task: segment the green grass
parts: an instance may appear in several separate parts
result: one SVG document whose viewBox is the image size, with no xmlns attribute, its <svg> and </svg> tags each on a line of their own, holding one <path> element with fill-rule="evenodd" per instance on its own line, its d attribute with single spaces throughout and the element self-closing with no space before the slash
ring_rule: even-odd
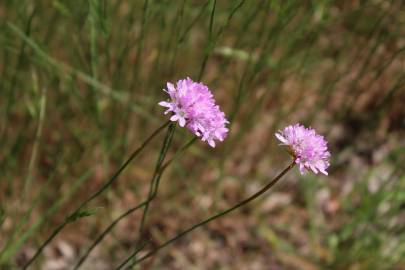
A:
<svg viewBox="0 0 405 270">
<path fill-rule="evenodd" d="M 337 1 L 317 0 L 259 1 L 135 0 L 85 0 L 19 1 L 5 0 L 0 3 L 0 263 L 4 269 L 17 268 L 66 216 L 109 178 L 128 156 L 154 130 L 166 121 L 157 103 L 163 99 L 165 83 L 189 76 L 208 85 L 231 121 L 229 137 L 214 150 L 201 143 L 195 143 L 173 163 L 162 178 L 158 196 L 150 206 L 145 232 L 154 244 L 160 243 L 192 224 L 236 202 L 261 186 L 288 162 L 288 157 L 278 146 L 273 134 L 285 125 L 299 121 L 315 128 L 330 141 L 332 164 L 329 177 L 300 176 L 296 171 L 277 185 L 274 194 L 290 198 L 287 205 L 266 208 L 272 195 L 192 235 L 160 254 L 148 264 L 157 269 L 164 265 L 170 268 L 222 269 L 251 268 L 253 260 L 261 267 L 272 265 L 287 269 L 300 267 L 311 269 L 399 269 L 405 255 L 403 227 L 404 173 L 400 163 L 404 159 L 403 126 L 404 70 L 403 18 L 401 1 Z M 69 226 L 50 244 L 54 249 L 61 240 L 67 241 L 81 255 L 96 237 L 115 218 L 147 197 L 149 183 L 162 139 L 162 135 L 128 168 L 110 190 L 90 205 L 90 209 L 99 209 L 95 214 Z M 135 248 L 140 217 L 136 211 L 101 243 L 96 254 L 109 267 L 115 266 Z M 193 136 L 178 127 L 167 155 L 172 156 Z M 39 269 L 53 258 L 42 255 L 35 266 Z M 202 254 L 190 247 L 193 243 L 204 247 L 208 254 Z M 209 256 L 219 249 L 220 260 Z"/>
</svg>

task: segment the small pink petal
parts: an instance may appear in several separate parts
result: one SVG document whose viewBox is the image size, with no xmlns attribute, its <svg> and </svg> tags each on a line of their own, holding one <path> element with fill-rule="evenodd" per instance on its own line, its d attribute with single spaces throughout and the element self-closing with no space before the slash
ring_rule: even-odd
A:
<svg viewBox="0 0 405 270">
<path fill-rule="evenodd" d="M 305 174 L 305 170 L 306 170 L 305 166 L 301 163 L 299 164 L 299 168 L 301 175 Z"/>
<path fill-rule="evenodd" d="M 173 84 L 169 82 L 167 84 L 167 90 L 170 92 L 176 92 L 176 90 Z"/>
<path fill-rule="evenodd" d="M 162 101 L 157 104 L 164 107 L 166 107 L 171 108 L 172 106 L 172 104 L 171 103 L 164 101 Z"/>
<path fill-rule="evenodd" d="M 287 144 L 288 144 L 288 142 L 281 134 L 277 133 L 275 133 L 275 135 L 282 143 Z"/>
<path fill-rule="evenodd" d="M 186 123 L 186 122 L 185 118 L 181 117 L 177 118 L 179 119 L 179 125 L 182 127 L 184 127 Z"/>
<path fill-rule="evenodd" d="M 177 121 L 179 118 L 180 117 L 176 114 L 172 116 L 171 116 L 170 120 L 173 121 Z"/>
<path fill-rule="evenodd" d="M 215 148 L 216 145 L 214 140 L 212 139 L 210 139 L 207 141 L 210 146 L 214 148 Z"/>
<path fill-rule="evenodd" d="M 317 168 L 313 165 L 311 163 L 310 167 L 312 171 L 316 174 L 318 173 L 318 172 Z"/>
</svg>

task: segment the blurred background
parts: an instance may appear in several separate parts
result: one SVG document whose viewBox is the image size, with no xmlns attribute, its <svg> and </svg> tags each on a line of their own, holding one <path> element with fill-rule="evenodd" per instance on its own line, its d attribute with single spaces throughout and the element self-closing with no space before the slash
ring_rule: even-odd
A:
<svg viewBox="0 0 405 270">
<path fill-rule="evenodd" d="M 284 0 L 227 0 L 133 0 L 1 0 L 0 8 L 0 269 L 19 269 L 57 225 L 84 200 L 101 186 L 142 142 L 167 119 L 158 103 L 168 97 L 162 90 L 166 84 L 188 76 L 209 86 L 231 123 L 229 137 L 213 149 L 198 140 L 163 174 L 157 198 L 152 203 L 146 226 L 146 233 L 152 248 L 186 228 L 238 202 L 262 187 L 290 162 L 290 156 L 279 145 L 273 133 L 287 125 L 299 122 L 312 127 L 327 138 L 332 156 L 329 176 L 308 174 L 301 176 L 296 167 L 269 192 L 249 205 L 190 234 L 145 262 L 138 269 L 405 269 L 405 178 L 404 174 L 405 74 L 405 17 L 403 1 L 373 0 Z M 70 269 L 101 231 L 117 217 L 146 198 L 154 167 L 164 135 L 163 131 L 124 172 L 113 186 L 89 206 L 93 214 L 69 225 L 55 238 L 31 269 Z M 141 213 L 136 212 L 120 222 L 94 251 L 81 269 L 112 269 L 134 250 Z M 186 129 L 176 128 L 168 158 L 193 137 Z"/>
</svg>

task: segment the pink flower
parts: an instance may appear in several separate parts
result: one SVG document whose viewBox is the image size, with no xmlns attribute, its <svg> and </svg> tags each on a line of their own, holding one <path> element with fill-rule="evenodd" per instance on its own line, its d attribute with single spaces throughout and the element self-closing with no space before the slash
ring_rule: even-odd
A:
<svg viewBox="0 0 405 270">
<path fill-rule="evenodd" d="M 197 83 L 188 78 L 177 81 L 176 86 L 171 83 L 167 83 L 167 89 L 163 90 L 168 93 L 170 98 L 169 100 L 160 102 L 159 105 L 167 108 L 165 114 L 171 113 L 173 115 L 170 118 L 171 121 L 177 121 L 181 127 L 185 127 L 197 136 L 201 137 L 202 141 L 207 141 L 211 147 L 215 147 L 215 140 L 223 141 L 228 133 L 226 126 L 229 123 L 225 117 L 225 115 L 215 103 L 213 96 L 208 87 L 201 83 Z"/>
<path fill-rule="evenodd" d="M 287 127 L 275 134 L 275 135 L 282 143 L 282 145 L 287 145 L 291 153 L 295 159 L 296 164 L 299 164 L 301 174 L 303 174 L 308 170 L 312 170 L 316 175 L 318 172 L 328 175 L 326 170 L 329 166 L 330 153 L 328 152 L 327 143 L 323 136 L 317 134 L 314 129 L 305 127 L 299 124 L 295 124 Z"/>
</svg>

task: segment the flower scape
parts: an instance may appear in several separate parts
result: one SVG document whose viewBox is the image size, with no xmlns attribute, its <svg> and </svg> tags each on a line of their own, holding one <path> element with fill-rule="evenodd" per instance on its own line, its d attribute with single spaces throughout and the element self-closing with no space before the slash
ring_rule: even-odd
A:
<svg viewBox="0 0 405 270">
<path fill-rule="evenodd" d="M 216 143 L 215 141 L 223 141 L 228 133 L 228 128 L 225 127 L 229 122 L 225 117 L 225 115 L 216 104 L 213 95 L 207 86 L 201 83 L 194 82 L 189 77 L 178 81 L 175 85 L 171 83 L 167 83 L 167 89 L 163 90 L 168 93 L 170 98 L 169 100 L 160 102 L 159 105 L 167 108 L 165 114 L 171 113 L 172 115 L 170 119 L 172 121 L 177 121 L 181 127 L 185 127 L 194 134 L 202 139 L 202 141 L 206 141 L 211 147 L 215 147 Z"/>
</svg>

